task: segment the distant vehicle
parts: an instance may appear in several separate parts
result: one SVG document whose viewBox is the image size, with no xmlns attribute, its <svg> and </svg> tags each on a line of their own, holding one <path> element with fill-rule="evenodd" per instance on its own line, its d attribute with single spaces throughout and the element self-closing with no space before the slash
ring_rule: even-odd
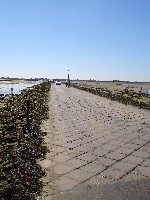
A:
<svg viewBox="0 0 150 200">
<path fill-rule="evenodd" d="M 61 85 L 61 81 L 58 79 L 57 81 L 56 79 L 56 83 L 55 81 L 56 85 Z"/>
</svg>

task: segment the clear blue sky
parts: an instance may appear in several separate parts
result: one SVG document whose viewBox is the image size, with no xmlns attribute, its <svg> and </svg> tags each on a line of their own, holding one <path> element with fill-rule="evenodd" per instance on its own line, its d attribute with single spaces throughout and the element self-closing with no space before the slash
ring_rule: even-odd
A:
<svg viewBox="0 0 150 200">
<path fill-rule="evenodd" d="M 136 81 L 150 81 L 150 0 L 0 0 L 0 76 L 19 77 L 28 77 L 67 78 L 68 68 L 70 71 L 70 77 L 73 79 L 83 79 L 112 80 L 114 79 Z"/>
</svg>

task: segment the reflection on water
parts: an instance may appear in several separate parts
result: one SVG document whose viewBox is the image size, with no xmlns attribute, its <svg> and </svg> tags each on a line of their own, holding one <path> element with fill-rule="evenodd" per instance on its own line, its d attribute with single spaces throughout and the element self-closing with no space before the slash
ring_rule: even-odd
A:
<svg viewBox="0 0 150 200">
<path fill-rule="evenodd" d="M 22 92 L 20 91 L 29 87 L 32 87 L 34 85 L 32 84 L 0 84 L 0 94 L 5 94 L 3 95 L 10 94 L 11 94 L 11 88 L 13 88 L 13 94 L 18 94 Z"/>
</svg>

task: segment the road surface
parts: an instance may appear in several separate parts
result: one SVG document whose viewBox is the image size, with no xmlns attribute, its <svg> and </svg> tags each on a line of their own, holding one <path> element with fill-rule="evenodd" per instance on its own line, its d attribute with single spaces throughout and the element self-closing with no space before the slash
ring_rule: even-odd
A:
<svg viewBox="0 0 150 200">
<path fill-rule="evenodd" d="M 139 200 L 143 199 L 147 200 L 150 199 L 150 112 L 130 106 L 123 105 L 123 104 L 82 91 L 72 88 L 66 88 L 65 85 L 57 85 L 53 84 L 51 90 L 49 104 L 49 120 L 45 121 L 42 128 L 48 133 L 45 140 L 50 151 L 47 155 L 45 160 L 40 161 L 40 163 L 47 173 L 47 176 L 43 178 L 45 185 L 45 193 L 42 199 L 49 200 L 53 199 L 56 200 L 86 200 L 97 199 L 110 200 L 117 199 L 122 200 L 126 199 Z"/>
</svg>

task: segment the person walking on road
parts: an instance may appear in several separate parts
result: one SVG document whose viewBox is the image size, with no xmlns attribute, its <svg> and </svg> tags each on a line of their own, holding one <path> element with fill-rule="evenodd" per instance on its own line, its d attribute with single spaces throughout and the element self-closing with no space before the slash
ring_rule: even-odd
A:
<svg viewBox="0 0 150 200">
<path fill-rule="evenodd" d="M 66 87 L 68 86 L 68 82 L 67 79 L 65 83 Z"/>
<path fill-rule="evenodd" d="M 70 83 L 70 79 L 68 79 L 68 86 L 69 88 L 71 84 Z"/>
</svg>

